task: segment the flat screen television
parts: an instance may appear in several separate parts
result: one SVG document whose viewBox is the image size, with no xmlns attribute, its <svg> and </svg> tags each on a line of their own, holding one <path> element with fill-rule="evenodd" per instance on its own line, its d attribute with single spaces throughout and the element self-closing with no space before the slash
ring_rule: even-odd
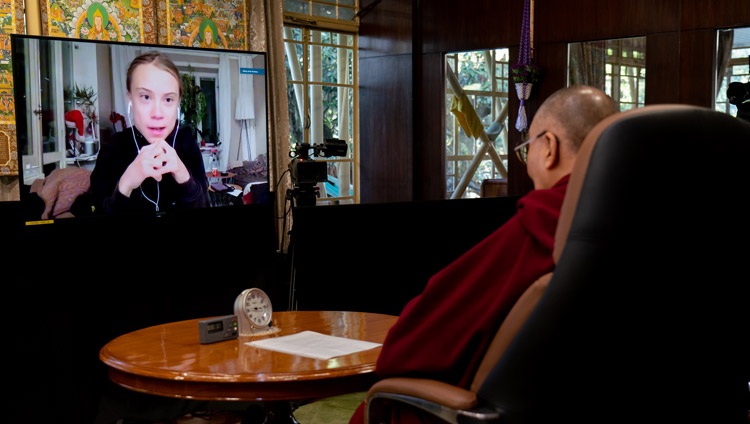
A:
<svg viewBox="0 0 750 424">
<path fill-rule="evenodd" d="M 179 131 L 192 131 L 200 156 L 192 155 L 191 173 L 205 173 L 206 202 L 184 208 L 209 211 L 269 202 L 267 90 L 267 60 L 265 52 L 208 49 L 12 34 L 11 39 L 14 95 L 17 132 L 21 207 L 26 225 L 71 222 L 87 219 L 100 220 L 109 215 L 142 215 L 160 217 L 172 214 L 193 213 L 179 209 L 176 201 L 165 206 L 157 203 L 166 183 L 144 180 L 139 191 L 154 204 L 154 208 L 123 213 L 106 210 L 92 194 L 91 176 L 99 163 L 111 163 L 104 159 L 114 146 L 123 141 L 140 152 L 133 128 L 126 87 L 126 73 L 131 60 L 143 52 L 157 51 L 169 57 L 179 70 L 183 85 L 183 98 L 191 101 L 179 103 Z"/>
</svg>

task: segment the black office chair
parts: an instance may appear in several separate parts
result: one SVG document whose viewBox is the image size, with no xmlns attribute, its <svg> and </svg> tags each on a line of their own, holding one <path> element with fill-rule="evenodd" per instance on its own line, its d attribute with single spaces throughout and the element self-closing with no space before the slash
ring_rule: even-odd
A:
<svg viewBox="0 0 750 424">
<path fill-rule="evenodd" d="M 750 281 L 747 264 L 750 260 L 750 209 L 745 207 L 750 189 L 750 125 L 727 114 L 688 105 L 653 105 L 615 115 L 598 125 L 585 140 L 573 171 L 557 231 L 555 253 L 557 266 L 538 303 L 519 300 L 533 308 L 527 318 L 522 314 L 512 318 L 520 329 L 511 331 L 508 346 L 488 353 L 488 372 L 479 385 L 466 390 L 434 381 L 402 378 L 381 380 L 368 391 L 366 413 L 369 424 L 389 422 L 388 405 L 399 404 L 419 408 L 452 423 L 651 422 L 748 422 L 750 369 Z M 502 327 L 497 337 L 508 337 Z"/>
</svg>

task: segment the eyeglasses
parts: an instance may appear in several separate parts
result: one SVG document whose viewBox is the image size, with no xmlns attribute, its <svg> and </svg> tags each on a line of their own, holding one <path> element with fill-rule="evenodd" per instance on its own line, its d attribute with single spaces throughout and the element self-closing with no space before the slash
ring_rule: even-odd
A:
<svg viewBox="0 0 750 424">
<path fill-rule="evenodd" d="M 545 130 L 535 137 L 529 139 L 520 144 L 514 148 L 514 150 L 519 161 L 526 164 L 528 155 L 528 151 L 530 143 L 539 138 L 546 135 L 547 131 Z"/>
</svg>

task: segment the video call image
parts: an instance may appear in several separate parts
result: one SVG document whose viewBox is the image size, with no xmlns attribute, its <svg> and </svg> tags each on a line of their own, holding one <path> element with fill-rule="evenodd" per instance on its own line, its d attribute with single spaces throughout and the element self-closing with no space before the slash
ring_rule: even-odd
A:
<svg viewBox="0 0 750 424">
<path fill-rule="evenodd" d="M 131 43 L 12 35 L 11 40 L 22 205 L 27 221 L 59 219 L 93 215 L 158 214 L 182 209 L 219 207 L 267 202 L 269 180 L 268 173 L 267 78 L 265 53 L 159 46 Z"/>
</svg>

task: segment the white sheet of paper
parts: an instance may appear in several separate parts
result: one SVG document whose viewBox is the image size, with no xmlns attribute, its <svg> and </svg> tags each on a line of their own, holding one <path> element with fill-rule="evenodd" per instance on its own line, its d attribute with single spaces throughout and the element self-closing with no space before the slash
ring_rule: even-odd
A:
<svg viewBox="0 0 750 424">
<path fill-rule="evenodd" d="M 382 345 L 377 343 L 327 335 L 311 331 L 302 331 L 302 332 L 290 335 L 259 340 L 245 343 L 248 345 L 281 352 L 324 360 L 339 356 L 345 355 L 375 348 Z"/>
</svg>

